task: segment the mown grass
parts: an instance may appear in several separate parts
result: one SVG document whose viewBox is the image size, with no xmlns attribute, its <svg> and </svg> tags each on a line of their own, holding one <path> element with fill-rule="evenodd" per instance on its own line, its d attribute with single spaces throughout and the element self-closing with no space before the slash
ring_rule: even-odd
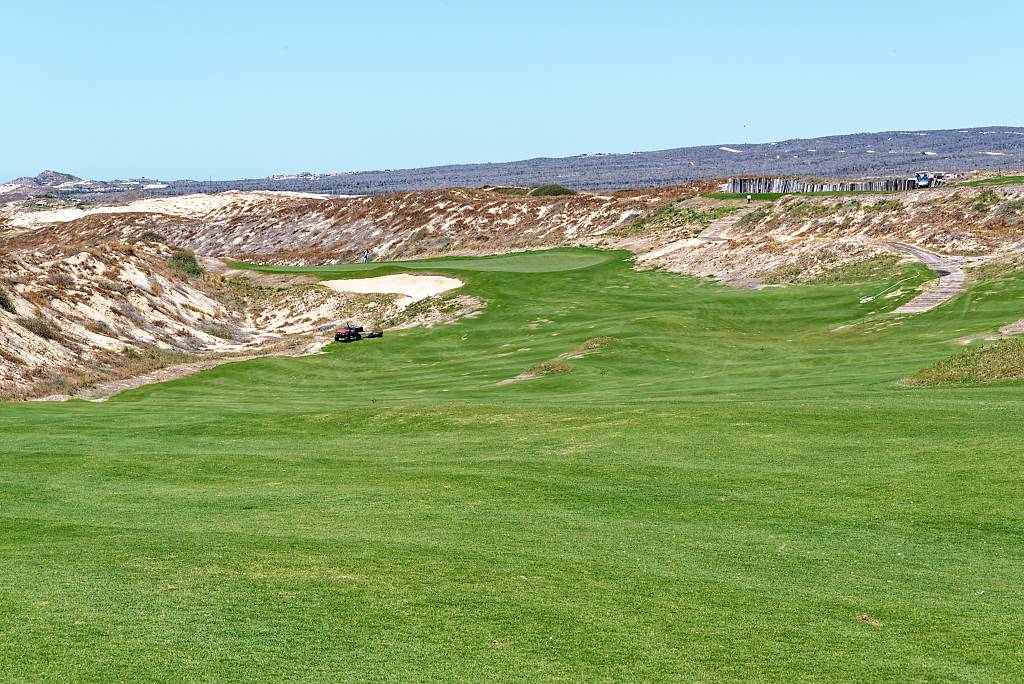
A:
<svg viewBox="0 0 1024 684">
<path fill-rule="evenodd" d="M 1021 184 L 1024 183 L 1024 176 L 1018 175 L 1006 175 L 980 179 L 961 183 L 958 185 L 973 187 L 996 185 Z"/>
<path fill-rule="evenodd" d="M 247 264 L 243 262 L 232 262 L 233 267 L 250 269 L 268 273 L 308 273 L 324 279 L 336 278 L 341 274 L 350 277 L 354 274 L 363 274 L 367 277 L 410 271 L 432 271 L 451 270 L 475 272 L 480 271 L 515 273 L 547 273 L 589 268 L 614 258 L 610 253 L 568 248 L 515 253 L 493 257 L 449 257 L 437 259 L 415 260 L 396 262 L 378 262 L 335 264 L 315 267 L 296 267 Z"/>
<path fill-rule="evenodd" d="M 1024 488 L 1018 476 L 1024 417 L 1019 383 L 974 387 L 902 388 L 897 381 L 954 353 L 951 340 L 1020 318 L 1024 276 L 1013 274 L 981 285 L 933 312 L 911 317 L 887 316 L 900 299 L 858 302 L 888 282 L 735 290 L 667 273 L 634 271 L 625 253 L 562 252 L 418 263 L 414 269 L 452 273 L 488 304 L 480 317 L 426 330 L 398 331 L 372 343 L 333 346 L 322 356 L 254 360 L 127 392 L 103 404 L 0 405 L 0 673 L 13 681 L 523 681 L 947 681 L 1014 681 L 1022 669 Z M 600 337 L 620 340 L 572 361 L 573 371 L 505 385 L 498 383 Z"/>
</svg>

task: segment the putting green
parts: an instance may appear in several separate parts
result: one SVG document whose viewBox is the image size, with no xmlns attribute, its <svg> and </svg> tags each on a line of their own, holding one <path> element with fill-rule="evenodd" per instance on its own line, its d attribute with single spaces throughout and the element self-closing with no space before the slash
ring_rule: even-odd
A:
<svg viewBox="0 0 1024 684">
<path fill-rule="evenodd" d="M 955 340 L 1022 317 L 1024 278 L 1019 273 L 975 288 L 939 309 L 909 318 L 887 314 L 913 293 L 858 303 L 888 283 L 736 290 L 666 273 L 633 271 L 624 254 L 561 251 L 528 255 L 548 267 L 524 270 L 521 254 L 494 258 L 495 268 L 465 269 L 488 259 L 422 261 L 422 270 L 458 273 L 466 292 L 487 301 L 482 316 L 430 329 L 407 330 L 300 359 L 271 358 L 228 365 L 191 377 L 127 392 L 103 404 L 0 404 L 0 672 L 8 680 L 427 681 L 802 681 L 1014 681 L 1024 669 L 1024 571 L 1019 544 L 1024 530 L 1020 445 L 1024 439 L 1021 384 L 908 390 L 897 380 L 958 350 Z M 618 341 L 571 359 L 569 372 L 503 385 L 498 382 L 606 336 Z M 920 284 L 931 275 L 916 267 L 901 276 Z"/>
<path fill-rule="evenodd" d="M 542 251 L 522 252 L 490 257 L 448 257 L 435 259 L 336 264 L 314 267 L 297 267 L 258 265 L 234 261 L 233 266 L 271 273 L 311 273 L 325 279 L 343 274 L 379 275 L 379 271 L 389 272 L 426 270 L 467 271 L 487 271 L 511 273 L 551 273 L 589 268 L 614 258 L 613 253 L 594 250 L 564 248 Z"/>
</svg>

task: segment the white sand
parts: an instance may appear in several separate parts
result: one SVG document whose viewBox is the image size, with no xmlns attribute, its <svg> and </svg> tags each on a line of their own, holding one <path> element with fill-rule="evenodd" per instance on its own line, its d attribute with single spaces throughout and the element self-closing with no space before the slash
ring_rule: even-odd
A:
<svg viewBox="0 0 1024 684">
<path fill-rule="evenodd" d="M 33 227 L 50 223 L 61 223 L 78 219 L 87 215 L 146 212 L 191 219 L 202 219 L 230 209 L 239 214 L 244 214 L 258 205 L 284 198 L 327 199 L 327 195 L 285 191 L 255 191 L 251 192 L 228 191 L 215 194 L 195 194 L 178 196 L 145 198 L 125 205 L 99 206 L 87 209 L 69 208 L 25 212 L 13 215 L 8 223 L 21 227 Z"/>
<path fill-rule="evenodd" d="M 390 293 L 406 295 L 395 303 L 402 309 L 413 303 L 462 286 L 463 282 L 454 278 L 439 276 L 404 274 L 393 275 L 368 278 L 342 279 L 322 281 L 323 285 L 340 292 L 367 293 Z"/>
</svg>

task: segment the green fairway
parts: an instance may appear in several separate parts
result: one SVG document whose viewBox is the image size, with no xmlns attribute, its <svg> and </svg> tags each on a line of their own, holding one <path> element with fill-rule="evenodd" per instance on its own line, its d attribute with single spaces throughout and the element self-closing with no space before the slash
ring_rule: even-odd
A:
<svg viewBox="0 0 1024 684">
<path fill-rule="evenodd" d="M 904 288 L 933 276 L 919 267 L 883 282 L 738 290 L 668 273 L 634 271 L 628 253 L 565 249 L 500 256 L 260 270 L 354 277 L 412 270 L 453 274 L 487 305 L 479 317 L 436 327 L 390 332 L 379 340 L 333 345 L 322 355 L 236 362 L 184 379 L 130 391 L 102 404 L 0 404 L 0 681 L 39 681 L 1012 681 L 1024 670 L 1024 487 L 1021 482 L 1024 407 L 1020 383 L 911 389 L 896 382 L 963 349 L 953 341 L 1024 317 L 1024 275 L 1014 274 L 976 287 L 933 312 L 901 318 L 888 313 L 914 293 L 859 302 L 907 276 Z M 570 370 L 528 381 L 499 384 L 547 360 L 564 359 Z M 617 342 L 574 355 L 598 336 Z"/>
<path fill-rule="evenodd" d="M 1020 184 L 1024 184 L 1024 176 L 1018 175 L 1009 175 L 1007 176 L 998 176 L 986 178 L 961 183 L 958 185 L 973 187 L 1000 185 Z"/>
</svg>

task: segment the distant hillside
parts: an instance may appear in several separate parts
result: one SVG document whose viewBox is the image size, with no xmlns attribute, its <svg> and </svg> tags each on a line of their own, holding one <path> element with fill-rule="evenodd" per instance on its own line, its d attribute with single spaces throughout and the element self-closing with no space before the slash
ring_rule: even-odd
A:
<svg viewBox="0 0 1024 684">
<path fill-rule="evenodd" d="M 154 190 L 168 188 L 167 184 L 145 179 L 105 181 L 85 180 L 69 174 L 46 170 L 33 177 L 22 177 L 0 184 L 0 203 L 37 197 L 51 196 L 59 198 L 104 196 L 113 197 L 123 200 L 137 199 Z"/>
<path fill-rule="evenodd" d="M 727 144 L 624 154 L 599 154 L 560 158 L 540 158 L 513 162 L 443 166 L 415 169 L 367 171 L 336 174 L 303 174 L 223 181 L 156 181 L 145 179 L 122 181 L 85 181 L 49 171 L 33 179 L 19 179 L 0 187 L 0 201 L 34 193 L 53 192 L 63 196 L 109 195 L 113 194 L 172 195 L 233 190 L 270 190 L 336 194 L 370 194 L 454 187 L 559 184 L 578 189 L 599 190 L 665 186 L 694 180 L 748 174 L 814 176 L 832 178 L 856 178 L 910 174 L 919 170 L 952 171 L 1024 169 L 1024 128 L 991 127 L 971 129 L 864 133 L 756 144 Z"/>
</svg>

